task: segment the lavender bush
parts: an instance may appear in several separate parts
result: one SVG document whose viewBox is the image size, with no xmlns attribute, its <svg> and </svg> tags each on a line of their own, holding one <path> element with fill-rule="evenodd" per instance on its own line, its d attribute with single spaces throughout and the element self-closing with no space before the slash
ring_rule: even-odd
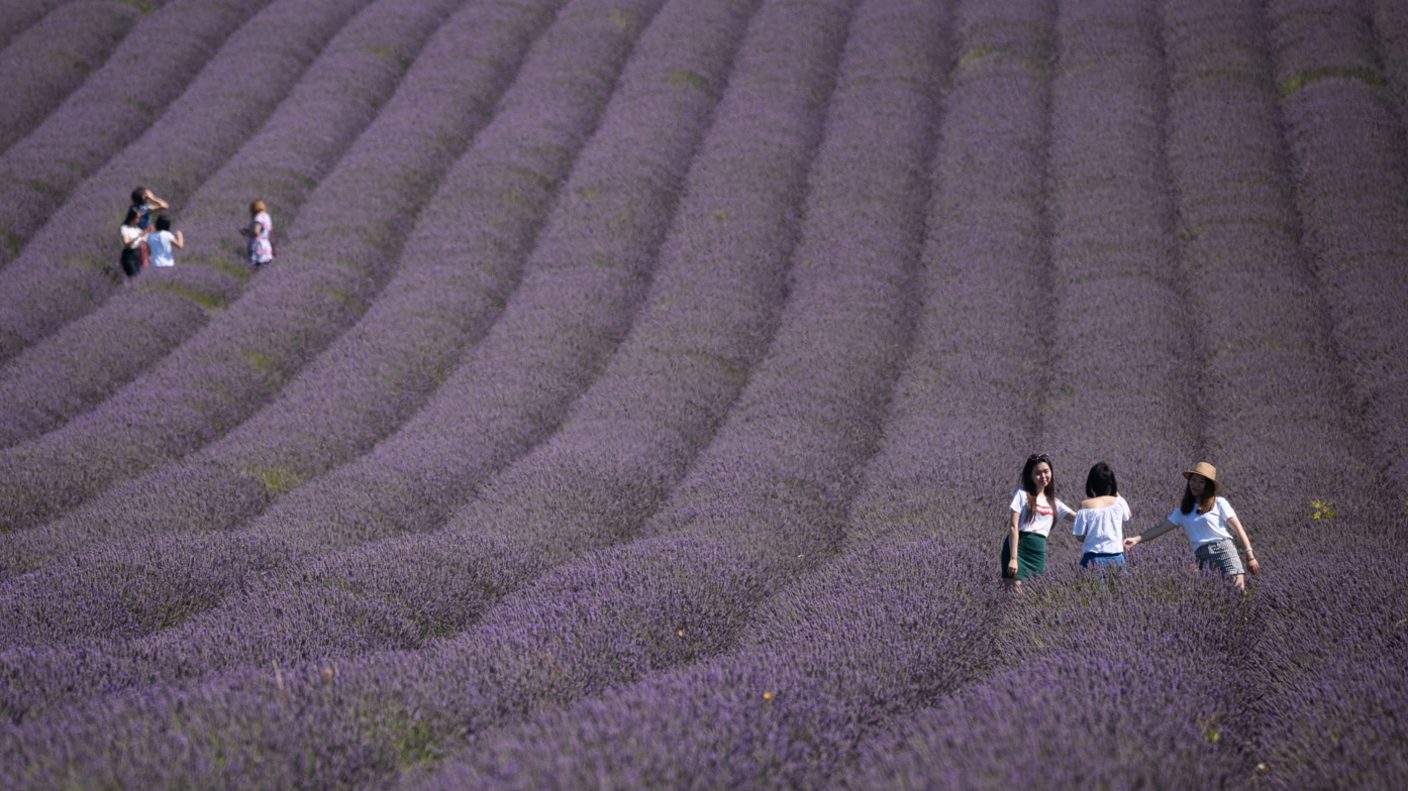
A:
<svg viewBox="0 0 1408 791">
<path fill-rule="evenodd" d="M 6 264 L 13 262 L 38 229 L 70 196 L 77 187 L 158 120 L 165 108 L 191 85 L 191 81 L 232 33 L 267 4 L 269 0 L 224 0 L 214 3 L 197 0 L 176 0 L 135 25 L 130 33 L 100 68 L 35 130 L 0 154 L 0 177 L 17 190 L 0 210 L 0 254 Z M 113 204 L 99 216 L 106 231 L 136 182 L 112 187 L 118 191 L 103 198 Z M 24 339 L 5 335 L 2 359 L 9 359 Z M 159 170 L 145 171 L 142 184 Z"/>
<path fill-rule="evenodd" d="M 335 36 L 265 125 L 174 213 L 188 243 L 177 255 L 182 265 L 166 270 L 150 269 L 132 288 L 124 289 L 101 307 L 29 348 L 0 371 L 0 443 L 9 445 L 54 429 L 65 420 L 92 407 L 202 327 L 210 317 L 238 297 L 248 279 L 243 239 L 232 232 L 252 196 L 261 196 L 277 217 L 278 234 L 294 223 L 302 202 L 376 115 L 427 38 L 459 2 L 452 0 L 394 3 L 384 0 L 366 8 Z"/>
<path fill-rule="evenodd" d="M 0 153 L 28 133 L 94 70 L 98 68 L 137 21 L 140 12 L 130 6 L 114 2 L 83 2 L 66 3 L 16 39 L 0 53 L 0 80 L 13 88 L 7 102 L 7 110 L 0 122 Z"/>
<path fill-rule="evenodd" d="M 1408 436 L 1398 429 L 1408 416 L 1404 387 L 1408 375 L 1403 359 L 1406 283 L 1399 273 L 1402 251 L 1408 248 L 1408 208 L 1401 199 L 1406 189 L 1404 131 L 1378 65 L 1368 7 L 1357 3 L 1317 2 L 1276 2 L 1268 8 L 1274 79 L 1281 95 L 1282 121 L 1294 163 L 1297 208 L 1301 217 L 1304 244 L 1326 297 L 1334 326 L 1332 341 L 1351 369 L 1358 409 L 1376 446 L 1375 454 L 1395 482 L 1408 481 Z"/>
<path fill-rule="evenodd" d="M 278 266 L 175 353 L 97 408 L 55 432 L 16 447 L 4 463 L 13 464 L 18 476 L 0 494 L 5 509 L 4 528 L 28 527 L 51 518 L 109 486 L 197 448 L 218 437 L 275 395 L 284 381 L 364 313 L 366 304 L 396 268 L 399 249 L 410 229 L 405 214 L 385 210 L 390 204 L 411 215 L 429 198 L 435 182 L 483 123 L 551 8 L 526 1 L 471 5 L 457 24 L 444 27 L 388 105 L 303 207 L 298 224 L 283 238 L 286 252 Z M 78 480 L 62 473 L 75 453 L 88 459 Z M 165 407 L 157 414 L 148 406 L 159 401 Z"/>
<path fill-rule="evenodd" d="M 16 38 L 42 19 L 45 15 L 65 2 L 65 0 L 14 0 L 0 9 L 0 47 L 6 47 Z"/>
</svg>

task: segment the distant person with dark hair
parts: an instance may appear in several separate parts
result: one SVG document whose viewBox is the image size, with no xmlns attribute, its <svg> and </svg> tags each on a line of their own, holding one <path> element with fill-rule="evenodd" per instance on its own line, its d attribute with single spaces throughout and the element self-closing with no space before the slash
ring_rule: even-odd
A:
<svg viewBox="0 0 1408 791">
<path fill-rule="evenodd" d="M 1253 554 L 1249 539 L 1230 503 L 1218 494 L 1223 486 L 1217 480 L 1215 466 L 1200 461 L 1190 470 L 1182 472 L 1187 482 L 1180 506 L 1160 525 L 1137 536 L 1124 539 L 1123 546 L 1126 551 L 1145 540 L 1152 540 L 1176 528 L 1182 528 L 1196 554 L 1200 568 L 1211 568 L 1231 578 L 1238 589 L 1244 589 L 1244 571 L 1257 574 L 1260 566 Z M 1246 557 L 1245 569 L 1239 555 Z M 1243 546 L 1239 553 L 1237 544 Z"/>
<path fill-rule="evenodd" d="M 184 242 L 183 233 L 179 230 L 172 232 L 170 219 L 164 214 L 160 214 L 155 221 L 155 231 L 148 234 L 148 243 L 152 254 L 151 263 L 152 267 L 167 267 L 174 266 L 172 248 L 184 248 Z"/>
<path fill-rule="evenodd" d="M 1082 501 L 1074 519 L 1072 534 L 1083 538 L 1082 545 L 1083 552 L 1080 562 L 1081 567 L 1116 565 L 1123 566 L 1125 559 L 1123 553 L 1123 524 L 1132 517 L 1129 505 L 1119 493 L 1115 474 L 1106 462 L 1098 462 L 1089 471 L 1085 489 L 1086 499 Z"/>
<path fill-rule="evenodd" d="M 140 216 L 138 211 L 134 208 L 130 208 L 120 230 L 122 242 L 122 249 L 120 262 L 125 275 L 129 278 L 133 277 L 139 273 L 142 264 L 140 246 L 146 236 L 146 231 L 138 226 Z"/>
<path fill-rule="evenodd" d="M 1015 491 L 1010 502 L 1011 513 L 1007 537 L 1002 545 L 1001 557 L 1004 583 L 1009 590 L 1020 591 L 1022 580 L 1045 572 L 1047 538 L 1055 522 L 1073 518 L 1075 512 L 1056 498 L 1056 485 L 1050 460 L 1045 454 L 1033 454 L 1026 460 L 1020 478 L 1020 488 Z"/>
<path fill-rule="evenodd" d="M 153 210 L 164 210 L 169 208 L 169 204 L 156 196 L 149 190 L 144 187 L 138 186 L 131 194 L 131 209 L 137 211 L 139 216 L 136 227 L 144 231 L 149 231 L 151 227 L 151 215 Z M 145 237 L 139 247 L 141 257 L 140 266 L 144 267 L 150 262 L 151 254 Z"/>
<path fill-rule="evenodd" d="M 132 208 L 138 212 L 139 216 L 137 227 L 143 230 L 148 230 L 151 225 L 151 215 L 154 210 L 162 210 L 169 209 L 169 204 L 156 196 L 147 188 L 138 186 L 131 194 Z"/>
<path fill-rule="evenodd" d="M 257 267 L 269 263 L 274 259 L 274 250 L 271 237 L 272 221 L 265 204 L 261 199 L 254 199 L 250 205 L 251 223 L 240 232 L 247 237 L 248 262 Z"/>
</svg>

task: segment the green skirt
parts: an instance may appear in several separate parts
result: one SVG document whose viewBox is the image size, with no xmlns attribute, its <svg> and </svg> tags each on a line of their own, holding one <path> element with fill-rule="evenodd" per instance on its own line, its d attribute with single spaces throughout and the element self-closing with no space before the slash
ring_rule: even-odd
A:
<svg viewBox="0 0 1408 791">
<path fill-rule="evenodd" d="M 1020 580 L 1044 573 L 1046 562 L 1046 537 L 1030 532 L 1020 532 L 1017 551 L 1018 567 L 1015 578 Z M 1004 578 L 1008 578 L 1007 566 L 1011 556 L 1010 534 L 1004 541 L 1001 552 L 1001 571 Z"/>
</svg>

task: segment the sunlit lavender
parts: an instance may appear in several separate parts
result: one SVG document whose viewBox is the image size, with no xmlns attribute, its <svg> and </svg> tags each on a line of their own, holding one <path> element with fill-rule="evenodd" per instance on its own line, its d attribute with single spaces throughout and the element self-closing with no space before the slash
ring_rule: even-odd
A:
<svg viewBox="0 0 1408 791">
<path fill-rule="evenodd" d="M 1408 345 L 1408 6 L 1392 0 L 13 0 L 0 9 L 0 173 L 11 192 L 0 208 L 0 786 L 6 788 L 481 789 L 1398 788 L 1408 786 Z M 1181 530 L 1128 551 L 1125 567 L 1083 568 L 1068 522 L 1050 532 L 1045 573 L 1006 590 L 998 560 L 1023 459 L 1050 453 L 1060 499 L 1077 506 L 1091 465 L 1108 462 L 1134 512 L 1126 537 L 1157 527 L 1180 503 L 1184 469 L 1210 461 L 1261 562 L 1244 593 L 1198 566 Z M 123 275 L 118 227 L 139 184 L 172 204 L 166 214 L 186 238 L 171 267 Z M 273 216 L 276 260 L 254 268 L 241 235 L 257 197 Z"/>
</svg>

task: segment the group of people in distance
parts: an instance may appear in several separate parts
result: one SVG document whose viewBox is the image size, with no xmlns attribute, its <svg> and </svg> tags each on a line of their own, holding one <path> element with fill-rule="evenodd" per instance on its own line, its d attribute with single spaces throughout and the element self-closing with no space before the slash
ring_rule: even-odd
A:
<svg viewBox="0 0 1408 791">
<path fill-rule="evenodd" d="M 1176 528 L 1183 528 L 1201 568 L 1211 568 L 1231 578 L 1238 589 L 1244 589 L 1246 571 L 1254 575 L 1260 570 L 1246 532 L 1229 502 L 1218 494 L 1222 489 L 1215 466 L 1202 461 L 1182 473 L 1187 482 L 1181 502 L 1159 526 L 1127 539 L 1122 528 L 1132 515 L 1129 505 L 1119 493 L 1115 473 L 1104 461 L 1093 465 L 1086 479 L 1085 498 L 1076 511 L 1057 499 L 1052 463 L 1045 454 L 1030 455 L 1022 469 L 1021 484 L 1012 497 L 1007 535 L 1001 550 L 1002 576 L 1008 588 L 1019 592 L 1022 580 L 1045 572 L 1047 536 L 1056 523 L 1071 520 L 1072 534 L 1082 539 L 1081 566 L 1124 567 L 1124 552 L 1144 541 L 1152 540 Z"/>
<path fill-rule="evenodd" d="M 172 231 L 170 218 L 164 213 L 170 205 L 144 187 L 139 187 L 131 193 L 131 204 L 120 230 L 122 245 L 120 264 L 127 278 L 135 277 L 146 266 L 165 267 L 174 266 L 173 248 L 184 249 L 184 236 L 181 230 Z M 256 267 L 269 263 L 275 258 L 272 236 L 272 221 L 262 200 L 256 199 L 250 203 L 250 224 L 238 231 L 246 238 L 248 262 Z"/>
</svg>

